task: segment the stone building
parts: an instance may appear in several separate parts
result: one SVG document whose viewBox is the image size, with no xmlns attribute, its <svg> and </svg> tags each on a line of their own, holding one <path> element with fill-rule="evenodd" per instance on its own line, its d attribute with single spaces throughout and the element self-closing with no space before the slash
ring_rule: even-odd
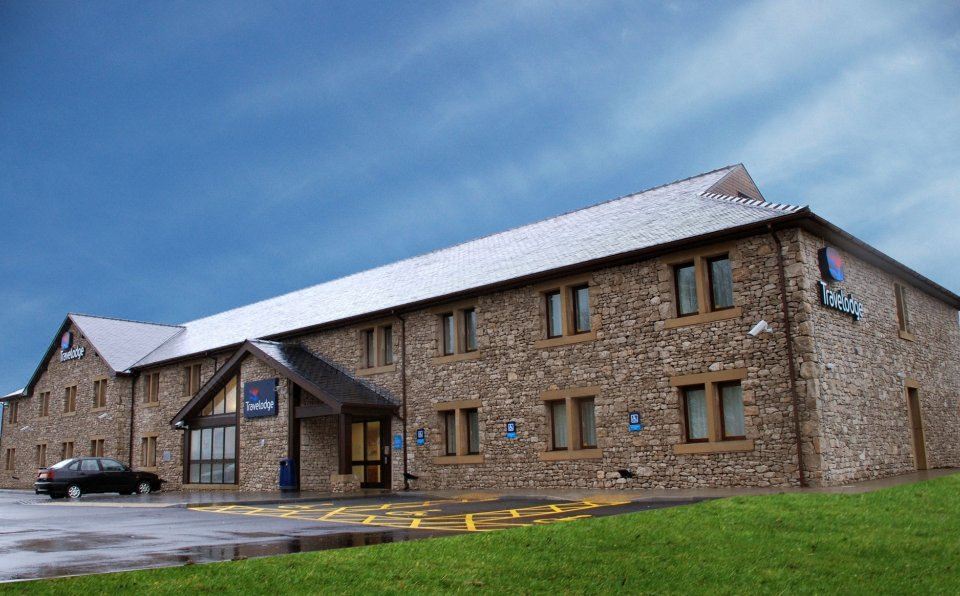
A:
<svg viewBox="0 0 960 596">
<path fill-rule="evenodd" d="M 280 458 L 292 458 L 300 489 L 347 490 L 362 487 L 464 488 L 523 487 L 654 488 L 825 485 L 898 474 L 920 468 L 960 466 L 960 298 L 804 208 L 767 202 L 741 164 L 721 169 L 181 325 L 164 325 L 68 314 L 26 387 L 5 397 L 0 450 L 0 487 L 31 487 L 37 468 L 74 455 L 104 454 L 159 473 L 173 489 L 277 490 Z"/>
</svg>

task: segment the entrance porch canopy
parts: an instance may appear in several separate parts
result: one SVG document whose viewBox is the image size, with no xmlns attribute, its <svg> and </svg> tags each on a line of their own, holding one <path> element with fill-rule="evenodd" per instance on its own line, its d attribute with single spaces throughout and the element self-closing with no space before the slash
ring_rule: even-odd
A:
<svg viewBox="0 0 960 596">
<path fill-rule="evenodd" d="M 248 355 L 258 359 L 275 369 L 280 374 L 320 401 L 322 405 L 308 406 L 298 406 L 294 403 L 289 404 L 295 408 L 294 417 L 298 419 L 318 416 L 344 414 L 378 414 L 387 415 L 397 413 L 398 406 L 372 387 L 350 375 L 326 360 L 311 353 L 299 344 L 287 344 L 262 340 L 247 340 L 180 411 L 171 421 L 172 426 L 196 416 L 209 398 L 222 388 L 231 377 L 237 373 L 244 358 Z"/>
</svg>

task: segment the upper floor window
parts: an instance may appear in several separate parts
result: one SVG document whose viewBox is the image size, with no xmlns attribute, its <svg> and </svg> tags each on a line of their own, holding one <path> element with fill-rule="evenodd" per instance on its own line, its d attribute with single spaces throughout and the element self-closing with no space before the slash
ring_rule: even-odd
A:
<svg viewBox="0 0 960 596">
<path fill-rule="evenodd" d="M 39 397 L 40 401 L 39 406 L 39 417 L 45 417 L 49 416 L 50 396 L 50 392 L 48 391 L 46 392 L 40 392 Z"/>
<path fill-rule="evenodd" d="M 9 411 L 8 416 L 8 421 L 10 424 L 14 424 L 18 422 L 19 416 L 19 400 L 12 400 L 8 402 L 7 401 L 6 406 Z"/>
<path fill-rule="evenodd" d="M 237 410 L 238 388 L 238 379 L 234 376 L 229 379 L 224 387 L 208 400 L 201 412 L 201 416 L 210 416 L 214 415 L 235 413 Z"/>
<path fill-rule="evenodd" d="M 373 369 L 393 365 L 395 361 L 394 348 L 393 327 L 391 323 L 365 329 L 360 332 L 361 344 L 361 369 Z"/>
<path fill-rule="evenodd" d="M 184 367 L 183 371 L 184 379 L 183 383 L 185 396 L 193 396 L 199 391 L 201 384 L 201 364 L 192 364 Z"/>
<path fill-rule="evenodd" d="M 899 283 L 894 284 L 897 315 L 898 324 L 900 337 L 904 339 L 913 340 L 914 338 L 912 331 L 912 327 L 909 308 L 907 300 L 907 294 L 906 287 Z"/>
<path fill-rule="evenodd" d="M 435 310 L 438 322 L 437 354 L 439 358 L 455 360 L 474 358 L 474 354 L 478 354 L 478 320 L 476 308 L 471 305 L 453 307 L 448 310 Z"/>
<path fill-rule="evenodd" d="M 94 381 L 94 401 L 93 405 L 94 409 L 102 409 L 106 407 L 107 403 L 107 398 L 106 393 L 107 383 L 106 379 L 101 379 Z"/>
<path fill-rule="evenodd" d="M 672 272 L 676 319 L 668 320 L 665 327 L 670 328 L 696 323 L 713 321 L 736 317 L 741 312 L 735 305 L 732 261 L 728 252 L 693 255 L 668 262 Z"/>
<path fill-rule="evenodd" d="M 541 311 L 543 332 L 536 347 L 548 347 L 592 339 L 596 338 L 591 301 L 591 288 L 584 278 L 551 283 L 540 286 L 542 301 Z"/>
<path fill-rule="evenodd" d="M 144 378 L 144 398 L 143 400 L 145 404 L 155 404 L 159 402 L 159 396 L 160 372 L 147 373 Z"/>
<path fill-rule="evenodd" d="M 67 414 L 76 412 L 77 385 L 65 388 L 64 394 L 64 405 L 63 412 Z"/>
</svg>

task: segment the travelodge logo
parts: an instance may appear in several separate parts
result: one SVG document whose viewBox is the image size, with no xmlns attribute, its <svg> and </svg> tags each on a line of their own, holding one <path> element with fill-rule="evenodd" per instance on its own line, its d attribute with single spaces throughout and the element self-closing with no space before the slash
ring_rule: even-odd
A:
<svg viewBox="0 0 960 596">
<path fill-rule="evenodd" d="M 277 416 L 277 410 L 276 379 L 269 379 L 265 380 L 247 382 L 244 386 L 243 413 L 246 418 L 253 418 L 271 416 Z"/>
<path fill-rule="evenodd" d="M 61 336 L 60 346 L 61 350 L 60 361 L 65 362 L 71 360 L 79 359 L 83 357 L 85 353 L 85 348 L 82 346 L 73 347 L 73 337 L 72 332 L 68 331 Z"/>
<path fill-rule="evenodd" d="M 825 247 L 819 251 L 820 268 L 823 280 L 819 281 L 821 305 L 852 316 L 854 320 L 858 321 L 862 319 L 864 311 L 863 303 L 842 289 L 832 289 L 828 284 L 845 280 L 844 262 L 842 257 L 837 250 L 831 247 Z"/>
<path fill-rule="evenodd" d="M 822 276 L 827 280 L 837 282 L 845 280 L 844 269 L 844 262 L 842 257 L 837 250 L 831 247 L 825 247 L 820 252 L 819 256 Z"/>
</svg>

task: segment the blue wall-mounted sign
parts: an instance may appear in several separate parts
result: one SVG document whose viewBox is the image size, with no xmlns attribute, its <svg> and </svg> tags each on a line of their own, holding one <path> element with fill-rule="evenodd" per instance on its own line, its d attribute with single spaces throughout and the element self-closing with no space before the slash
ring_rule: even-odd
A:
<svg viewBox="0 0 960 596">
<path fill-rule="evenodd" d="M 244 386 L 243 413 L 246 418 L 252 418 L 273 416 L 277 416 L 277 396 L 276 391 L 277 379 L 268 379 L 266 380 L 246 382 Z"/>
<path fill-rule="evenodd" d="M 507 439 L 517 439 L 516 425 L 516 421 L 511 421 L 506 423 L 506 433 L 505 435 Z"/>
<path fill-rule="evenodd" d="M 822 277 L 829 282 L 838 282 L 845 280 L 844 262 L 842 257 L 838 251 L 831 247 L 825 247 L 819 251 L 819 260 Z"/>
<path fill-rule="evenodd" d="M 643 430 L 643 426 L 641 418 L 639 412 L 629 412 L 628 428 L 630 432 L 638 432 Z"/>
<path fill-rule="evenodd" d="M 393 447 L 396 450 L 400 450 L 403 446 L 403 438 L 402 434 L 394 434 Z"/>
<path fill-rule="evenodd" d="M 417 429 L 416 434 L 416 443 L 421 446 L 425 444 L 425 429 L 421 428 L 422 429 Z"/>
</svg>

